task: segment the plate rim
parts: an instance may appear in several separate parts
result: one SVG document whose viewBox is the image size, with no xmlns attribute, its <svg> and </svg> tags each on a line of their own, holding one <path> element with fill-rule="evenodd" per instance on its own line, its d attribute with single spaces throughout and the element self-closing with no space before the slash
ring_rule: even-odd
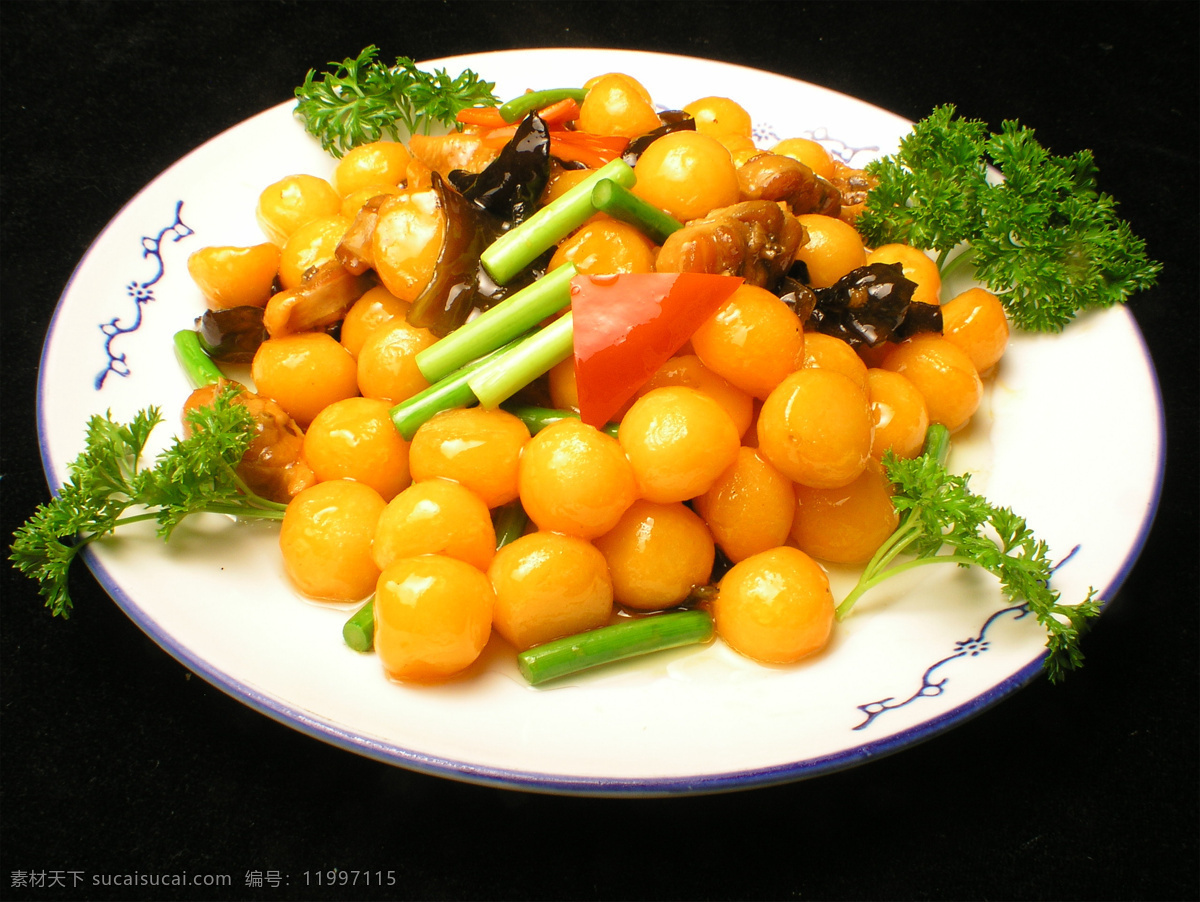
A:
<svg viewBox="0 0 1200 902">
<path fill-rule="evenodd" d="M 551 774 L 464 762 L 407 749 L 396 743 L 367 736 L 300 708 L 218 669 L 171 635 L 123 589 L 90 545 L 80 554 L 99 584 L 138 628 L 186 668 L 236 700 L 283 725 L 331 745 L 385 763 L 429 775 L 492 787 L 559 795 L 647 797 L 721 793 L 785 784 L 843 770 L 923 743 L 983 713 L 1041 675 L 1045 653 L 982 692 L 943 713 L 885 737 L 801 761 L 708 774 L 640 777 L 611 777 Z M 62 481 L 50 456 L 44 398 L 47 389 L 47 356 L 66 301 L 86 263 L 125 213 L 179 165 L 249 122 L 294 104 L 294 97 L 254 114 L 217 133 L 171 163 L 124 203 L 89 244 L 73 269 L 58 298 L 42 344 L 37 385 L 37 431 L 42 468 L 52 495 L 57 497 Z M 1149 503 L 1122 563 L 1101 595 L 1104 609 L 1111 605 L 1144 550 L 1161 502 L 1167 450 L 1165 413 L 1161 384 L 1143 332 L 1127 305 L 1114 311 L 1126 318 L 1150 380 L 1155 408 L 1155 458 Z M 856 97 L 780 73 L 719 60 L 653 51 L 582 48 L 529 48 L 461 54 L 422 61 L 420 65 L 436 65 L 460 60 L 551 52 L 633 56 L 734 68 L 755 76 L 766 75 L 800 84 L 833 97 L 864 105 L 906 122 L 897 114 Z"/>
</svg>

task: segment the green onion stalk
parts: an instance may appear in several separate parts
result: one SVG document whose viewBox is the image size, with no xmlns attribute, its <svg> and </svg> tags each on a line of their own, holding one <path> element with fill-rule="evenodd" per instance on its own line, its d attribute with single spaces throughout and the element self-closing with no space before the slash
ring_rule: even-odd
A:
<svg viewBox="0 0 1200 902">
<path fill-rule="evenodd" d="M 576 411 L 563 409 L 539 407 L 530 405 L 521 405 L 505 403 L 501 408 L 522 420 L 532 435 L 553 424 L 565 419 L 580 419 L 580 414 Z M 619 423 L 610 422 L 603 427 L 602 431 L 616 439 L 619 429 Z"/>
<path fill-rule="evenodd" d="M 198 333 L 194 330 L 186 329 L 175 332 L 173 339 L 176 355 L 182 369 L 194 389 L 215 384 L 225 378 L 218 366 L 204 350 L 200 342 Z"/>
<path fill-rule="evenodd" d="M 575 266 L 569 263 L 555 269 L 530 285 L 469 321 L 416 355 L 415 361 L 425 380 L 434 383 L 467 364 L 482 357 L 568 306 L 571 299 L 571 280 L 577 273 Z"/>
<path fill-rule="evenodd" d="M 600 179 L 593 188 L 591 195 L 592 205 L 598 210 L 616 219 L 636 227 L 660 246 L 669 235 L 683 227 L 682 223 L 637 196 L 611 179 Z"/>
<path fill-rule="evenodd" d="M 659 651 L 710 641 L 714 633 L 713 621 L 707 611 L 691 610 L 645 616 L 545 643 L 518 654 L 518 669 L 532 686 L 599 666 Z"/>
<path fill-rule="evenodd" d="M 530 91 L 504 103 L 499 108 L 500 117 L 506 122 L 513 123 L 521 119 L 528 113 L 569 98 L 581 103 L 586 98 L 587 90 L 582 88 L 559 88 Z"/>
<path fill-rule="evenodd" d="M 481 263 L 497 284 L 504 285 L 547 250 L 560 242 L 596 212 L 592 199 L 592 192 L 598 182 L 608 179 L 623 187 L 630 187 L 637 181 L 633 171 L 623 160 L 618 159 L 610 162 L 535 213 L 522 223 L 502 235 L 481 254 Z"/>
</svg>

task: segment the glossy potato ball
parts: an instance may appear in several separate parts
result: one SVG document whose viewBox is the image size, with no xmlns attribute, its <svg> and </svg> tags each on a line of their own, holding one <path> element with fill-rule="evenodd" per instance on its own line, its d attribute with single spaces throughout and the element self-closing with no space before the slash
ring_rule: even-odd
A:
<svg viewBox="0 0 1200 902">
<path fill-rule="evenodd" d="M 320 482 L 335 479 L 350 479 L 367 484 L 379 492 L 386 502 L 410 484 L 409 446 L 396 429 L 389 415 L 390 408 L 387 403 L 376 399 L 354 397 L 335 402 L 324 408 L 314 419 L 305 434 L 303 447 L 304 458 Z"/>
<path fill-rule="evenodd" d="M 807 284 L 815 288 L 829 288 L 843 276 L 866 263 L 866 251 L 861 238 L 854 227 L 837 218 L 820 214 L 805 214 L 797 217 L 807 233 L 808 241 L 797 250 L 796 260 L 805 264 L 808 270 Z"/>
<path fill-rule="evenodd" d="M 952 433 L 964 427 L 978 408 L 982 398 L 982 383 L 970 356 L 954 343 L 940 335 L 922 334 L 896 345 L 882 361 L 881 367 L 905 376 L 917 389 L 925 400 L 930 421 L 944 425 Z"/>
<path fill-rule="evenodd" d="M 592 176 L 594 170 L 584 169 L 570 169 L 552 168 L 550 176 L 539 199 L 540 206 L 544 206 L 565 194 L 580 183 Z M 606 216 L 602 213 L 595 216 Z"/>
<path fill-rule="evenodd" d="M 769 152 L 790 157 L 807 166 L 816 175 L 826 179 L 832 178 L 835 174 L 835 165 L 832 156 L 824 146 L 813 140 L 798 137 L 781 140 Z"/>
<path fill-rule="evenodd" d="M 730 132 L 724 132 L 713 135 L 729 153 L 736 167 L 740 168 L 751 159 L 763 152 L 757 146 L 752 138 L 746 135 Z"/>
<path fill-rule="evenodd" d="M 803 367 L 818 367 L 842 373 L 865 390 L 867 382 L 867 367 L 861 358 L 849 344 L 841 339 L 818 332 L 806 332 L 803 355 Z"/>
<path fill-rule="evenodd" d="M 200 249 L 189 256 L 187 266 L 189 273 L 201 291 L 209 308 L 217 311 L 242 306 L 264 307 L 270 299 L 280 260 L 280 249 L 270 242 L 248 247 L 208 247 Z"/>
<path fill-rule="evenodd" d="M 521 453 L 530 436 L 529 430 L 519 418 L 503 410 L 474 407 L 443 411 L 421 425 L 413 436 L 409 456 L 413 480 L 419 481 L 441 478 L 458 482 L 479 496 L 490 509 L 518 498 L 519 493 L 518 476 Z"/>
<path fill-rule="evenodd" d="M 463 486 L 447 480 L 433 479 L 413 484 L 395 496 L 380 515 L 374 536 L 373 557 L 381 570 L 397 559 L 426 554 L 441 554 L 461 560 L 481 570 L 486 570 L 495 553 L 496 537 L 489 510 L 479 497 Z"/>
<path fill-rule="evenodd" d="M 279 280 L 282 287 L 288 289 L 299 287 L 302 283 L 304 275 L 308 270 L 335 259 L 335 251 L 350 225 L 350 220 L 340 214 L 318 217 L 300 226 L 289 236 L 280 253 Z"/>
<path fill-rule="evenodd" d="M 848 484 L 858 477 L 869 458 L 872 424 L 866 392 L 842 373 L 820 368 L 804 368 L 786 378 L 768 398 L 761 409 L 757 425 L 758 447 L 770 463 L 795 482 L 810 486 L 831 488 Z"/>
<path fill-rule="evenodd" d="M 495 595 L 485 573 L 457 559 L 440 555 L 428 554 L 397 560 L 382 571 L 377 582 L 374 611 L 375 622 L 374 648 L 386 673 L 394 680 L 423 682 L 445 679 L 463 670 L 476 660 L 489 640 Z"/>
<path fill-rule="evenodd" d="M 718 310 L 695 330 L 691 340 L 693 350 L 706 367 L 738 388 L 759 399 L 765 399 L 784 377 L 801 366 L 805 338 L 799 318 L 784 302 L 766 289 L 742 284 Z"/>
<path fill-rule="evenodd" d="M 551 259 L 548 269 L 552 270 L 566 263 L 573 263 L 579 273 L 597 275 L 627 273 L 648 273 L 654 271 L 655 249 L 653 242 L 634 226 L 612 219 L 598 219 L 585 224 L 560 244 Z"/>
<path fill-rule="evenodd" d="M 715 208 L 728 206 L 737 202 L 740 196 L 736 168 L 728 150 L 713 137 L 696 132 L 683 130 L 670 133 L 654 141 L 640 156 L 634 168 L 637 181 L 632 189 L 636 195 L 682 222 L 702 217 Z"/>
<path fill-rule="evenodd" d="M 518 480 L 521 503 L 529 517 L 539 528 L 591 539 L 610 530 L 638 495 L 632 468 L 617 440 L 591 426 L 572 418 L 562 420 L 540 430 L 525 446 L 519 466 Z"/>
<path fill-rule="evenodd" d="M 385 400 L 394 406 L 430 386 L 416 364 L 416 355 L 436 342 L 437 338 L 429 330 L 410 325 L 406 319 L 396 318 L 373 330 L 364 341 L 358 353 L 356 375 L 358 389 L 364 396 Z"/>
<path fill-rule="evenodd" d="M 734 423 L 739 435 L 744 435 L 750 426 L 753 416 L 753 398 L 704 366 L 699 357 L 691 353 L 669 358 L 650 378 L 637 393 L 638 398 L 657 388 L 675 385 L 693 388 L 711 397 L 719 403 Z"/>
<path fill-rule="evenodd" d="M 796 508 L 795 485 L 753 448 L 741 447 L 734 461 L 721 475 L 709 490 L 696 500 L 696 510 L 704 518 L 716 542 L 729 560 L 735 563 L 753 555 L 784 544 L 788 538 Z"/>
<path fill-rule="evenodd" d="M 872 458 L 881 460 L 885 452 L 890 450 L 899 458 L 912 458 L 921 452 L 930 420 L 924 398 L 914 385 L 901 374 L 877 368 L 867 370 L 867 389 L 874 428 L 870 453 Z"/>
<path fill-rule="evenodd" d="M 643 611 L 657 611 L 682 604 L 695 587 L 707 585 L 711 576 L 715 552 L 712 536 L 703 521 L 685 505 L 677 502 L 662 504 L 640 499 L 632 504 L 612 530 L 594 540 L 594 545 L 605 557 L 612 580 L 614 600 L 625 607 Z"/>
<path fill-rule="evenodd" d="M 317 484 L 301 492 L 288 505 L 280 530 L 280 544 L 285 570 L 293 583 L 305 596 L 322 601 L 347 602 L 360 600 L 370 595 L 380 571 L 370 553 L 377 522 L 385 507 L 385 502 L 375 490 L 362 483 L 346 480 L 336 480 Z"/>
<path fill-rule="evenodd" d="M 497 632 L 520 651 L 552 640 L 604 626 L 608 621 L 613 606 L 613 588 L 604 556 L 589 541 L 555 532 L 535 532 L 517 539 L 498 551 L 487 572 L 496 595 L 493 625 Z"/>
<path fill-rule="evenodd" d="M 343 320 L 340 332 L 340 342 L 356 360 L 366 339 L 374 330 L 395 320 L 405 318 L 411 305 L 395 297 L 384 286 L 376 286 L 365 293 L 352 305 Z"/>
<path fill-rule="evenodd" d="M 797 508 L 790 534 L 797 547 L 813 557 L 835 563 L 858 564 L 868 562 L 881 545 L 895 530 L 898 524 L 898 515 L 892 501 L 892 487 L 879 464 L 873 461 L 854 482 L 840 488 L 826 489 L 797 486 Z"/>
<path fill-rule="evenodd" d="M 594 76 L 585 81 L 583 85 L 583 89 L 590 90 L 603 80 L 614 78 L 618 79 L 625 83 L 629 89 L 648 103 L 652 103 L 652 96 L 646 87 L 634 77 L 625 72 L 610 72 Z"/>
<path fill-rule="evenodd" d="M 736 456 L 741 439 L 734 423 L 719 403 L 707 395 L 686 386 L 668 386 L 651 391 L 637 399 L 621 421 L 617 437 L 633 471 L 640 495 L 648 500 L 666 503 L 691 499 L 705 492 Z"/>
<path fill-rule="evenodd" d="M 824 648 L 832 632 L 835 608 L 826 573 L 810 556 L 795 548 L 784 546 L 755 555 L 736 564 L 723 577 L 711 609 L 717 634 L 736 651 L 752 659 L 769 664 L 791 664 Z"/>
<path fill-rule="evenodd" d="M 337 192 L 344 197 L 364 188 L 380 185 L 397 185 L 404 180 L 407 167 L 411 157 L 406 147 L 401 143 L 389 141 L 377 141 L 359 145 L 347 151 L 336 166 L 332 181 Z"/>
<path fill-rule="evenodd" d="M 661 124 L 653 105 L 643 87 L 632 78 L 618 73 L 611 73 L 587 82 L 587 95 L 581 105 L 577 122 L 580 130 L 588 133 L 604 135 L 615 135 L 631 138 L 644 134 L 656 128 Z"/>
<path fill-rule="evenodd" d="M 752 135 L 753 126 L 750 114 L 741 106 L 729 98 L 717 96 L 708 96 L 692 102 L 682 109 L 693 118 L 696 130 L 715 137 L 726 134 L 733 134 L 748 138 Z"/>
<path fill-rule="evenodd" d="M 985 373 L 998 363 L 1006 350 L 1010 334 L 1009 324 L 1002 304 L 997 296 L 981 288 L 972 288 L 958 295 L 942 306 L 943 336 L 964 351 L 981 374 Z"/>
<path fill-rule="evenodd" d="M 303 332 L 264 341 L 256 352 L 252 365 L 252 376 L 258 392 L 274 400 L 303 428 L 307 428 L 319 412 L 333 402 L 358 395 L 358 389 L 354 359 L 334 338 L 323 332 Z"/>
<path fill-rule="evenodd" d="M 547 375 L 548 387 L 552 406 L 557 409 L 579 411 L 578 387 L 576 377 L 574 356 L 565 359 L 551 368 Z"/>
<path fill-rule="evenodd" d="M 330 183 L 318 177 L 305 174 L 299 174 L 286 177 L 264 189 L 259 198 L 256 213 L 259 224 L 270 241 L 281 248 L 297 228 L 316 218 L 338 214 L 341 207 L 341 198 Z"/>
<path fill-rule="evenodd" d="M 911 297 L 914 302 L 937 306 L 940 302 L 941 276 L 936 262 L 922 251 L 908 245 L 894 243 L 881 246 L 868 253 L 866 264 L 881 263 L 901 264 L 904 277 L 918 285 Z"/>
</svg>

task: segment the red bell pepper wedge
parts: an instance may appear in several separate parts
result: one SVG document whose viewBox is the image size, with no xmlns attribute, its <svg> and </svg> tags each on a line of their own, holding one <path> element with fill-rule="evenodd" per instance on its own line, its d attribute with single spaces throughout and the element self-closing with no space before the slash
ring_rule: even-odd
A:
<svg viewBox="0 0 1200 902">
<path fill-rule="evenodd" d="M 573 343 L 576 380 L 581 420 L 600 429 L 649 379 L 663 363 L 683 347 L 698 326 L 719 309 L 744 280 L 738 277 L 698 273 L 654 273 L 594 276 L 580 275 L 572 280 Z"/>
</svg>

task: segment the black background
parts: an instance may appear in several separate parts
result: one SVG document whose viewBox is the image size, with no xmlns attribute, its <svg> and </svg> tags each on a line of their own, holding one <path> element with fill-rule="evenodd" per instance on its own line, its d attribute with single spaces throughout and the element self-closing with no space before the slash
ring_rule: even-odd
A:
<svg viewBox="0 0 1200 902">
<path fill-rule="evenodd" d="M 35 438 L 35 387 L 40 346 L 61 289 L 91 241 L 132 194 L 184 153 L 242 119 L 287 99 L 308 68 L 353 55 L 367 43 L 419 58 L 525 46 L 583 46 L 660 50 L 764 68 L 828 86 L 916 120 L 943 101 L 993 125 L 1018 117 L 1057 153 L 1093 148 L 1104 186 L 1165 268 L 1160 285 L 1132 304 L 1158 367 L 1167 413 L 1168 467 L 1160 513 L 1141 560 L 1087 643 L 1088 666 L 1057 688 L 1040 680 L 957 730 L 868 766 L 791 785 L 715 797 L 617 800 L 550 797 L 467 785 L 406 772 L 326 746 L 261 716 L 192 675 L 140 633 L 81 568 L 71 582 L 77 611 L 69 622 L 49 618 L 30 584 L 4 568 L 0 896 L 11 898 L 168 898 L 166 890 L 14 889 L 13 871 L 228 873 L 232 890 L 182 889 L 178 898 L 916 898 L 1145 899 L 1196 898 L 1197 883 L 1197 5 L 1193 3 L 859 4 L 677 3 L 9 3 L 0 4 L 2 84 L 3 337 L 2 492 L 5 537 L 47 496 Z M 394 870 L 398 883 L 386 889 L 305 887 L 303 872 L 332 868 Z M 288 887 L 247 889 L 248 870 L 288 873 Z M 1097 431 L 1121 429 L 1119 409 Z"/>
</svg>

